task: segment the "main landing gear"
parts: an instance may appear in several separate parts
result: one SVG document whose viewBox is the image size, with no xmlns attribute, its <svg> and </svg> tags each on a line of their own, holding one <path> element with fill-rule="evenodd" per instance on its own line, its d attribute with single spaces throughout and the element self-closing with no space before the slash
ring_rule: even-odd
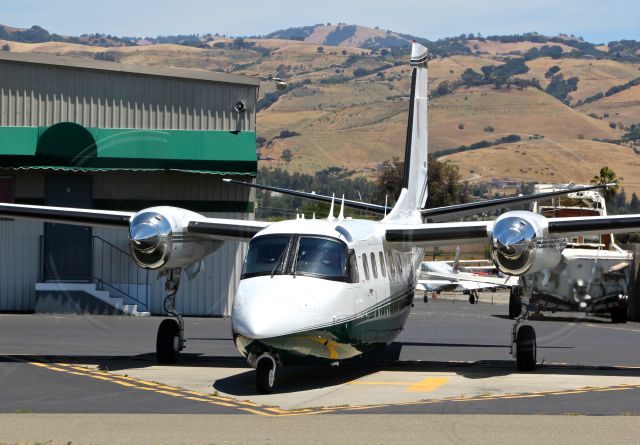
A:
<svg viewBox="0 0 640 445">
<path fill-rule="evenodd" d="M 516 359 L 517 369 L 521 371 L 533 371 L 536 367 L 537 354 L 536 335 L 533 326 L 521 323 L 528 314 L 528 309 L 526 305 L 523 305 L 524 309 L 516 320 L 512 328 L 511 341 L 511 354 Z"/>
<path fill-rule="evenodd" d="M 162 364 L 170 364 L 175 363 L 178 359 L 180 351 L 184 349 L 185 345 L 184 332 L 184 323 L 182 314 L 175 309 L 175 298 L 179 287 L 181 270 L 180 268 L 166 270 L 165 293 L 164 308 L 169 315 L 176 318 L 163 320 L 158 329 L 156 345 L 156 353 L 158 362 Z"/>
<path fill-rule="evenodd" d="M 469 303 L 471 304 L 475 304 L 478 302 L 479 298 L 477 290 L 473 289 L 469 291 Z"/>
</svg>

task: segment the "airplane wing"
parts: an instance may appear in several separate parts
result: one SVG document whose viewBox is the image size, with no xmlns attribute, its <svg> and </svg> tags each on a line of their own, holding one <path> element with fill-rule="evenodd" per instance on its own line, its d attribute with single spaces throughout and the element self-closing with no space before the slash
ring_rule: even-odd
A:
<svg viewBox="0 0 640 445">
<path fill-rule="evenodd" d="M 421 210 L 422 217 L 431 222 L 440 222 L 449 221 L 464 216 L 528 203 L 552 197 L 576 193 L 610 186 L 616 184 L 606 184 L 572 188 L 550 192 L 493 199 Z M 222 181 L 254 188 L 271 191 L 318 201 L 329 203 L 333 201 L 335 197 L 271 186 L 258 184 L 226 178 Z M 362 210 L 376 214 L 385 215 L 390 212 L 393 208 L 359 201 L 344 199 L 344 205 L 355 209 Z M 335 202 L 343 202 L 336 197 Z"/>
<path fill-rule="evenodd" d="M 511 287 L 511 285 L 517 284 L 517 280 L 514 277 L 482 276 L 471 274 L 464 274 L 464 275 L 453 273 L 436 273 L 430 272 L 426 275 L 427 279 L 446 280 L 460 284 L 465 289 L 474 289 L 488 287 Z"/>
<path fill-rule="evenodd" d="M 202 235 L 221 240 L 248 241 L 260 231 L 267 227 L 271 223 L 259 221 L 235 220 L 215 218 L 207 218 L 200 220 L 190 221 L 187 226 L 187 232 L 198 235 Z"/>
<path fill-rule="evenodd" d="M 481 283 L 473 281 L 461 280 L 459 281 L 437 280 L 426 279 L 428 280 L 419 280 L 416 286 L 416 289 L 431 292 L 440 292 L 444 291 L 455 292 L 460 292 L 468 290 L 473 290 L 498 288 L 503 286 L 492 284 Z"/>
<path fill-rule="evenodd" d="M 385 234 L 386 241 L 392 243 L 401 243 L 421 247 L 447 245 L 469 244 L 486 242 L 490 237 L 494 221 L 479 221 L 477 222 L 437 223 L 430 223 L 411 225 L 388 225 Z"/>
<path fill-rule="evenodd" d="M 329 196 L 312 193 L 293 190 L 279 187 L 257 184 L 226 178 L 222 180 L 228 183 L 232 183 L 258 189 L 266 190 L 313 200 L 329 203 L 334 201 L 341 204 L 342 200 L 337 197 Z M 373 204 L 354 200 L 344 199 L 344 205 L 355 209 L 362 210 L 377 214 L 384 215 L 391 211 L 392 207 L 386 207 L 382 205 Z"/>
<path fill-rule="evenodd" d="M 438 222 L 449 221 L 460 217 L 492 210 L 502 209 L 508 207 L 521 205 L 553 197 L 583 192 L 585 191 L 607 187 L 615 184 L 601 184 L 592 186 L 578 187 L 543 193 L 517 196 L 493 199 L 474 202 L 421 210 L 422 217 L 431 222 Z"/>
<path fill-rule="evenodd" d="M 0 217 L 38 220 L 46 222 L 127 229 L 131 229 L 132 221 L 136 215 L 145 212 L 145 210 L 137 213 L 132 212 L 99 210 L 49 206 L 28 205 L 0 203 Z M 217 240 L 248 241 L 257 233 L 268 226 L 270 222 L 214 218 L 208 218 L 180 209 L 168 207 L 163 207 L 167 214 L 163 216 L 173 221 L 172 230 L 186 232 L 209 239 Z M 160 211 L 159 207 L 156 211 Z"/>
<path fill-rule="evenodd" d="M 634 215 L 597 216 L 591 217 L 580 217 L 548 218 L 548 234 L 554 236 L 570 236 L 600 234 L 612 234 L 640 232 L 640 214 Z"/>
<path fill-rule="evenodd" d="M 60 223 L 78 225 L 85 225 L 107 227 L 115 227 L 128 228 L 131 218 L 136 214 L 132 212 L 110 211 L 49 206 L 28 205 L 0 203 L 0 217 L 7 218 L 20 218 L 38 220 L 55 223 Z"/>
</svg>

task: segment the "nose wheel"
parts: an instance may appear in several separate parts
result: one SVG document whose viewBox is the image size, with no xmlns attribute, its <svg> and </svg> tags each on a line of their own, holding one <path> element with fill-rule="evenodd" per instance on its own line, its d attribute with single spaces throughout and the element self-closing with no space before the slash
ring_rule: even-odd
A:
<svg viewBox="0 0 640 445">
<path fill-rule="evenodd" d="M 159 327 L 157 335 L 156 348 L 157 359 L 159 363 L 166 364 L 170 364 L 174 363 L 178 360 L 180 349 L 180 327 L 178 322 L 173 319 L 164 319 Z"/>
<path fill-rule="evenodd" d="M 532 371 L 536 369 L 537 355 L 536 335 L 533 326 L 526 324 L 521 324 L 521 321 L 529 314 L 526 305 L 523 305 L 525 309 L 513 326 L 511 340 L 511 351 L 512 355 L 516 360 L 517 369 L 520 371 Z"/>
</svg>

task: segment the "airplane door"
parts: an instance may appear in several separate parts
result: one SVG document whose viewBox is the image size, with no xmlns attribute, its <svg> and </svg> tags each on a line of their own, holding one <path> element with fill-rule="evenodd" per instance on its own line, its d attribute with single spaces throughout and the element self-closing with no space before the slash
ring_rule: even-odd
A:
<svg viewBox="0 0 640 445">
<path fill-rule="evenodd" d="M 92 227 L 78 226 L 55 223 L 45 223 L 44 229 L 43 262 L 43 280 L 48 281 L 91 281 L 92 276 Z M 45 180 L 45 205 L 68 207 L 92 208 L 92 185 L 91 176 L 47 176 Z"/>
</svg>

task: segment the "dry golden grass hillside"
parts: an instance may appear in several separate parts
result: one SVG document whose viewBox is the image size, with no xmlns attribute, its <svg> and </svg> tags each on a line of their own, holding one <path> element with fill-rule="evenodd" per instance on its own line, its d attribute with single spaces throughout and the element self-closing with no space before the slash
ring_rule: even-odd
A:
<svg viewBox="0 0 640 445">
<path fill-rule="evenodd" d="M 579 77 L 578 90 L 570 93 L 571 103 L 575 104 L 578 100 L 583 100 L 598 93 L 606 93 L 611 87 L 623 84 L 633 79 L 640 77 L 640 64 L 634 63 L 626 63 L 610 60 L 582 59 L 553 59 L 545 57 L 526 62 L 530 70 L 526 73 L 516 77 L 529 78 L 536 77 L 545 88 L 551 79 L 545 78 L 545 73 L 553 66 L 557 66 L 561 69 L 557 74 L 562 74 L 564 78 Z"/>
<path fill-rule="evenodd" d="M 224 47 L 233 39 L 216 38 L 201 48 L 169 44 L 138 46 L 102 47 L 56 42 L 34 44 L 0 41 L 0 45 L 9 45 L 11 52 L 32 52 L 91 58 L 102 52 L 108 52 L 121 62 L 231 72 L 265 77 L 269 74 L 282 73 L 293 87 L 257 115 L 257 134 L 268 142 L 258 149 L 263 159 L 259 165 L 310 173 L 332 166 L 339 166 L 363 174 L 373 174 L 379 163 L 404 153 L 410 79 L 410 68 L 402 56 L 383 55 L 378 51 L 357 47 L 370 38 L 389 36 L 385 31 L 358 27 L 352 37 L 341 42 L 339 46 L 320 45 L 336 26 L 319 26 L 303 41 L 276 39 L 247 39 L 245 48 Z M 602 165 L 609 164 L 623 179 L 622 184 L 628 192 L 640 192 L 640 180 L 635 180 L 640 159 L 629 147 L 592 141 L 596 139 L 619 139 L 624 133 L 618 123 L 625 127 L 640 122 L 640 85 L 573 109 L 537 88 L 502 88 L 486 85 L 472 88 L 458 87 L 453 93 L 432 98 L 429 107 L 429 142 L 432 153 L 516 133 L 523 139 L 519 142 L 448 155 L 444 159 L 459 165 L 463 177 L 475 181 L 502 179 L 534 181 L 588 181 Z M 550 81 L 544 74 L 556 64 L 564 78 L 579 77 L 578 90 L 570 93 L 570 104 L 640 77 L 640 63 L 609 60 L 541 57 L 526 62 L 529 71 L 516 77 L 539 80 L 543 90 Z M 456 83 L 467 68 L 482 73 L 482 67 L 502 65 L 507 54 L 545 46 L 534 42 L 505 43 L 471 40 L 466 42 L 475 55 L 450 55 L 431 60 L 429 73 L 430 89 L 433 94 L 442 82 Z M 260 91 L 260 98 L 276 90 L 272 82 L 263 82 Z M 290 150 L 293 155 L 291 162 L 282 161 L 283 150 Z M 298 135 L 282 139 L 278 136 L 283 129 Z M 565 53 L 573 49 L 568 45 L 560 44 Z M 533 135 L 543 135 L 544 139 L 528 139 Z"/>
<path fill-rule="evenodd" d="M 620 123 L 627 127 L 631 125 L 640 123 L 640 84 L 616 94 L 588 104 L 578 107 L 581 112 L 588 114 L 594 114 L 600 117 L 607 122 Z"/>
<path fill-rule="evenodd" d="M 640 168 L 640 157 L 629 148 L 620 145 L 589 141 L 563 141 L 540 139 L 496 146 L 447 156 L 443 159 L 459 166 L 462 177 L 474 182 L 484 182 L 494 179 L 515 179 L 524 181 L 589 183 L 592 177 L 597 174 L 602 165 L 608 165 L 616 172 L 621 186 L 629 193 L 633 192 L 640 193 L 640 178 L 637 174 Z"/>
</svg>

